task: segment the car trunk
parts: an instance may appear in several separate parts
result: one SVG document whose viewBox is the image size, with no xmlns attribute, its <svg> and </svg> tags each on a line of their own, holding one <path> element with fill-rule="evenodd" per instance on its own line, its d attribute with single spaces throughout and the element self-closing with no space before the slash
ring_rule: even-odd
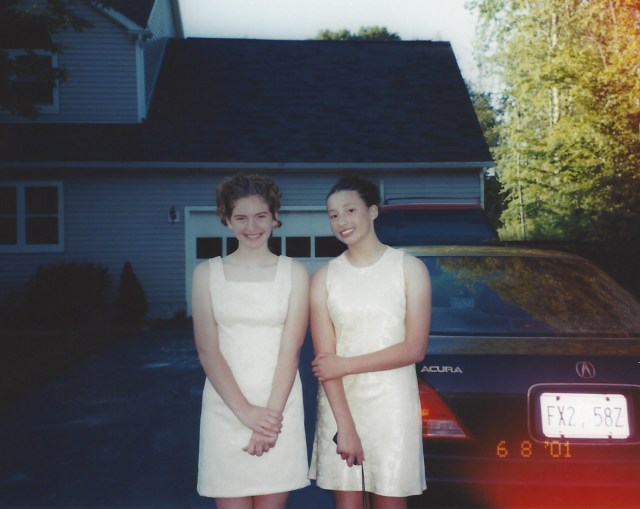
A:
<svg viewBox="0 0 640 509">
<path fill-rule="evenodd" d="M 637 493 L 640 470 L 640 435 L 637 427 L 640 422 L 640 385 L 628 385 L 629 380 L 640 381 L 640 352 L 626 340 L 539 338 L 471 338 L 459 353 L 447 337 L 433 337 L 424 361 L 417 366 L 419 382 L 428 384 L 455 416 L 466 434 L 466 438 L 426 437 L 424 443 L 428 481 L 474 486 L 474 499 L 485 498 L 490 505 L 513 505 L 530 500 L 532 504 L 553 505 L 551 501 L 557 499 L 560 506 L 567 503 L 567 496 L 573 500 L 585 496 L 593 503 L 596 499 L 588 488 L 594 488 L 598 497 L 611 490 L 621 496 L 629 489 Z M 584 430 L 585 413 L 577 415 L 575 409 L 585 405 L 601 413 L 600 417 L 589 416 L 586 423 L 591 429 Z M 601 421 L 605 430 L 593 424 Z"/>
</svg>

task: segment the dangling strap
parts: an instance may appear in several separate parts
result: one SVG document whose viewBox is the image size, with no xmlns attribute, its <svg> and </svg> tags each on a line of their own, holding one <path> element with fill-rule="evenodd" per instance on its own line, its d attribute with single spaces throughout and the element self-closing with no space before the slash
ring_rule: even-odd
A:
<svg viewBox="0 0 640 509">
<path fill-rule="evenodd" d="M 366 490 L 365 482 L 364 467 L 365 466 L 361 465 L 362 485 L 362 508 L 364 509 L 368 509 L 369 505 L 368 502 L 368 498 Z"/>
</svg>

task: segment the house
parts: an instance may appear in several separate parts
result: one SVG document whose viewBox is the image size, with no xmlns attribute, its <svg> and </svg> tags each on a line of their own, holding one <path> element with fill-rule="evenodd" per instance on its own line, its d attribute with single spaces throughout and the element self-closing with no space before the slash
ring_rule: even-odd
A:
<svg viewBox="0 0 640 509">
<path fill-rule="evenodd" d="M 183 38 L 178 1 L 158 0 L 151 2 L 123 2 L 118 13 L 80 2 L 83 15 L 91 19 L 95 27 L 82 33 L 65 32 L 54 35 L 67 48 L 56 63 L 69 69 L 68 79 L 57 84 L 53 100 L 36 120 L 0 115 L 0 275 L 2 293 L 23 286 L 37 266 L 62 261 L 89 261 L 106 266 L 116 281 L 124 262 L 130 261 L 145 290 L 150 307 L 149 316 L 166 318 L 189 309 L 190 275 L 197 261 L 232 250 L 233 238 L 215 216 L 215 183 L 239 171 L 269 174 L 283 191 L 282 228 L 275 232 L 276 248 L 307 263 L 311 270 L 337 253 L 324 211 L 325 195 L 340 173 L 357 172 L 377 181 L 384 198 L 423 197 L 430 201 L 483 204 L 483 172 L 493 164 L 449 42 L 286 41 Z"/>
</svg>

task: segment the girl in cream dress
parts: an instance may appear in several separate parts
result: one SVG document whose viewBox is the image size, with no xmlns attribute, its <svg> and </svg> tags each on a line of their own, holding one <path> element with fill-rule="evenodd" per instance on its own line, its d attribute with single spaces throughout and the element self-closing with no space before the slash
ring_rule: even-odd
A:
<svg viewBox="0 0 640 509">
<path fill-rule="evenodd" d="M 218 185 L 218 212 L 224 224 L 232 229 L 238 241 L 238 250 L 223 258 L 217 257 L 200 264 L 194 271 L 192 305 L 196 347 L 206 378 L 203 395 L 200 434 L 198 489 L 199 495 L 216 498 L 217 509 L 284 509 L 289 491 L 307 486 L 307 455 L 301 383 L 298 371 L 298 359 L 308 322 L 308 274 L 303 266 L 290 258 L 273 254 L 266 243 L 277 225 L 280 195 L 275 183 L 265 177 L 239 175 Z"/>
<path fill-rule="evenodd" d="M 321 383 L 318 396 L 318 412 L 310 475 L 320 487 L 334 491 L 337 509 L 358 506 L 361 495 L 363 471 L 367 491 L 373 494 L 375 507 L 392 508 L 406 507 L 406 496 L 419 494 L 426 488 L 422 447 L 422 429 L 415 363 L 423 360 L 426 350 L 430 320 L 431 292 L 429 276 L 425 265 L 416 258 L 382 244 L 375 235 L 374 222 L 378 212 L 379 195 L 375 184 L 358 177 L 342 177 L 329 193 L 327 205 L 332 231 L 348 247 L 344 253 L 316 271 L 311 282 L 311 328 L 316 355 L 313 365 L 314 373 Z M 337 445 L 332 439 L 337 432 Z"/>
</svg>

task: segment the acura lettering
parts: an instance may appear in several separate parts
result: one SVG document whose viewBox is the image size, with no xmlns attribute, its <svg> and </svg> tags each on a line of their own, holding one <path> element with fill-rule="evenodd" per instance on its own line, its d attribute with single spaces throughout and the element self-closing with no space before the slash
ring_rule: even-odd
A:
<svg viewBox="0 0 640 509">
<path fill-rule="evenodd" d="M 444 373 L 459 374 L 463 374 L 462 368 L 455 366 L 457 367 L 449 366 L 433 366 L 423 366 L 421 370 L 422 373 L 426 372 L 431 373 Z"/>
</svg>

